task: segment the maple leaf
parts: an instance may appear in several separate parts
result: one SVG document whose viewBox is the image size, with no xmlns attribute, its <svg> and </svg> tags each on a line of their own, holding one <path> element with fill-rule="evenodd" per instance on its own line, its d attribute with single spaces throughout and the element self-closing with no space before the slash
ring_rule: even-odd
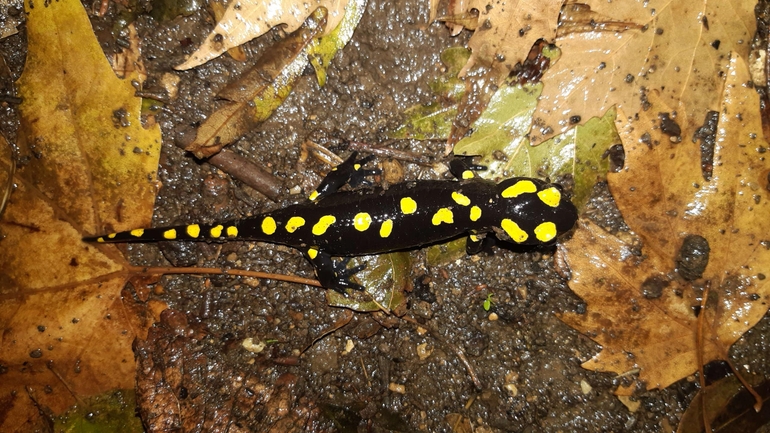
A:
<svg viewBox="0 0 770 433">
<path fill-rule="evenodd" d="M 663 388 L 697 370 L 701 363 L 727 358 L 730 346 L 765 315 L 770 301 L 770 285 L 764 273 L 770 267 L 770 195 L 768 187 L 770 164 L 763 155 L 769 144 L 763 139 L 758 94 L 747 84 L 750 80 L 745 62 L 736 55 L 730 59 L 715 136 L 713 171 L 710 181 L 704 180 L 699 145 L 686 140 L 677 144 L 659 125 L 658 113 L 671 111 L 652 94 L 649 109 L 633 117 L 617 114 L 626 155 L 625 170 L 607 175 L 609 186 L 629 227 L 636 232 L 643 242 L 642 255 L 636 254 L 631 246 L 585 219 L 573 238 L 565 244 L 573 274 L 570 287 L 588 303 L 586 315 L 564 314 L 563 320 L 602 345 L 602 352 L 583 364 L 583 368 L 623 373 L 640 368 L 639 379 L 647 383 L 648 388 Z M 688 264 L 679 256 L 680 249 L 694 237 L 706 242 L 710 249 L 707 265 L 693 274 L 684 273 Z M 692 137 L 694 131 L 683 128 L 681 137 Z M 698 341 L 699 319 L 702 323 L 702 341 Z M 707 296 L 702 311 L 700 296 Z"/>
<path fill-rule="evenodd" d="M 117 79 L 100 48 L 82 5 L 77 0 L 63 0 L 49 3 L 25 2 L 27 16 L 28 58 L 19 85 L 24 101 L 20 106 L 22 117 L 19 148 L 26 162 L 12 179 L 16 186 L 0 222 L 3 237 L 0 252 L 0 365 L 3 372 L 0 387 L 3 408 L 0 430 L 10 431 L 41 422 L 41 410 L 58 414 L 84 397 L 116 388 L 133 388 L 134 366 L 131 345 L 135 335 L 142 335 L 151 321 L 144 304 L 132 302 L 131 293 L 122 293 L 130 268 L 115 247 L 103 245 L 97 247 L 81 242 L 82 235 L 149 225 L 157 187 L 155 177 L 160 151 L 160 128 L 143 129 L 140 120 L 141 99 L 134 96 L 135 72 L 127 72 L 125 80 Z M 8 169 L 10 161 L 3 157 L 0 165 Z"/>
<path fill-rule="evenodd" d="M 628 113 L 640 110 L 648 92 L 657 91 L 665 104 L 674 107 L 680 101 L 689 111 L 680 114 L 680 125 L 691 131 L 702 119 L 701 114 L 718 106 L 723 83 L 720 75 L 726 72 L 728 55 L 732 51 L 747 59 L 751 39 L 755 33 L 754 0 L 691 1 L 652 0 L 641 2 L 608 2 L 604 0 L 589 0 L 577 5 L 566 5 L 556 42 L 563 55 L 543 76 L 542 81 L 546 84 L 535 116 L 538 120 L 530 135 L 535 144 L 571 127 L 570 117 L 577 116 L 586 119 L 601 115 L 614 105 Z"/>
<path fill-rule="evenodd" d="M 289 33 L 298 29 L 306 19 L 319 7 L 325 7 L 328 11 L 326 33 L 333 31 L 343 19 L 348 0 L 313 0 L 300 2 L 289 0 L 274 1 L 252 0 L 238 0 L 230 3 L 221 19 L 200 47 L 183 63 L 175 68 L 179 70 L 191 69 L 219 56 L 231 48 L 239 46 L 263 34 L 273 27 L 279 25 L 284 25 L 284 30 Z"/>
</svg>

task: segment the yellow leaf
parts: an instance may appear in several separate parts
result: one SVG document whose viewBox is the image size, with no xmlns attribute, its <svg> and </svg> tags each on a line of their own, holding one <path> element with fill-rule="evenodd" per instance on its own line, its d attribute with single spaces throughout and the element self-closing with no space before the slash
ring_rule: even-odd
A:
<svg viewBox="0 0 770 433">
<path fill-rule="evenodd" d="M 155 175 L 160 151 L 160 128 L 145 130 L 140 121 L 141 98 L 134 97 L 131 72 L 124 81 L 116 78 L 99 46 L 82 5 L 77 0 L 64 0 L 48 3 L 26 3 L 29 52 L 19 87 L 24 101 L 20 106 L 22 116 L 18 147 L 28 162 L 21 166 L 14 179 L 16 187 L 0 223 L 4 243 L 0 253 L 0 321 L 3 331 L 0 343 L 0 363 L 6 371 L 0 384 L 0 393 L 10 397 L 0 431 L 18 430 L 25 422 L 35 423 L 40 416 L 37 404 L 58 413 L 77 402 L 79 397 L 101 393 L 107 389 L 133 387 L 134 368 L 131 341 L 147 327 L 143 306 L 136 307 L 127 292 L 125 302 L 121 293 L 127 276 L 127 265 L 114 247 L 87 245 L 81 242 L 82 235 L 149 225 L 156 191 Z M 1 157 L 0 167 L 9 168 L 9 157 Z M 0 181 L 7 181 L 7 170 L 0 170 Z"/>
</svg>

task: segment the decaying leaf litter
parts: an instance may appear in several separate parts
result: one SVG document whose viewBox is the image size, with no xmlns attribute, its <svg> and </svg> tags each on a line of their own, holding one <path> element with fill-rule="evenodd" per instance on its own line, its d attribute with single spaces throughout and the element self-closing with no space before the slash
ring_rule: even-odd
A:
<svg viewBox="0 0 770 433">
<path fill-rule="evenodd" d="M 500 291 L 495 292 L 495 298 L 502 317 L 508 316 L 507 320 L 512 321 L 521 321 L 522 316 L 524 321 L 536 319 L 535 323 L 539 325 L 546 325 L 535 331 L 534 337 L 530 337 L 522 336 L 520 328 L 529 325 L 528 323 L 520 324 L 522 323 L 511 324 L 503 329 L 496 329 L 489 322 L 483 321 L 484 313 L 480 316 L 469 313 L 473 307 L 478 307 L 487 295 L 479 296 L 479 302 L 471 305 L 467 303 L 458 306 L 450 305 L 454 296 L 462 297 L 462 291 L 456 288 L 447 292 L 441 288 L 437 289 L 433 286 L 433 292 L 438 291 L 439 298 L 438 303 L 442 308 L 439 315 L 429 306 L 419 306 L 415 307 L 415 311 L 420 311 L 424 314 L 435 314 L 432 319 L 432 322 L 437 322 L 451 320 L 449 327 L 442 327 L 442 329 L 450 329 L 459 325 L 458 329 L 471 330 L 478 329 L 477 336 L 472 332 L 465 332 L 461 331 L 454 335 L 460 337 L 458 341 L 463 342 L 464 349 L 469 352 L 472 360 L 483 364 L 486 359 L 498 361 L 498 358 L 493 354 L 497 352 L 494 347 L 496 342 L 499 347 L 495 348 L 502 352 L 506 352 L 507 359 L 500 359 L 500 365 L 509 365 L 512 360 L 516 363 L 515 368 L 510 368 L 506 371 L 500 367 L 493 368 L 487 371 L 491 372 L 498 371 L 498 375 L 491 374 L 492 383 L 497 383 L 498 380 L 503 380 L 506 384 L 505 390 L 508 390 L 508 398 L 512 400 L 495 406 L 494 402 L 485 399 L 475 400 L 476 407 L 471 406 L 471 410 L 477 410 L 481 407 L 486 409 L 493 408 L 501 409 L 504 407 L 517 407 L 516 401 L 528 401 L 523 406 L 518 406 L 518 416 L 522 418 L 528 418 L 532 423 L 537 422 L 546 429 L 549 426 L 557 426 L 561 422 L 571 426 L 570 422 L 575 422 L 574 410 L 573 406 L 576 401 L 572 401 L 573 405 L 565 405 L 563 410 L 554 409 L 559 407 L 557 403 L 549 399 L 543 401 L 539 403 L 536 398 L 532 403 L 528 400 L 532 399 L 520 400 L 527 396 L 531 397 L 536 394 L 527 391 L 528 389 L 533 390 L 538 389 L 535 385 L 537 377 L 543 379 L 551 377 L 554 366 L 554 355 L 559 353 L 558 347 L 545 347 L 545 342 L 549 342 L 553 340 L 549 333 L 554 326 L 558 326 L 558 322 L 552 321 L 552 311 L 573 311 L 580 308 L 579 304 L 568 305 L 572 301 L 567 300 L 567 305 L 562 304 L 564 301 L 557 298 L 564 295 L 560 293 L 552 291 L 547 287 L 543 287 L 543 283 L 537 283 L 537 281 L 546 281 L 539 278 L 536 280 L 526 278 L 522 281 L 519 277 L 514 277 L 515 273 L 504 278 L 496 284 Z M 275 288 L 271 287 L 269 291 L 271 294 L 278 293 L 285 293 L 282 300 L 277 295 L 272 297 L 277 298 L 271 302 L 270 300 L 262 300 L 262 306 L 253 311 L 248 311 L 245 313 L 252 313 L 251 316 L 266 317 L 263 311 L 279 311 L 284 308 L 287 304 L 279 301 L 289 299 L 295 301 L 290 301 L 287 305 L 306 303 L 303 305 L 307 306 L 306 299 L 311 298 L 318 293 L 311 290 L 304 290 L 293 287 L 286 288 L 280 287 Z M 212 302 L 216 305 L 224 306 L 230 302 L 234 302 L 232 299 L 226 300 L 216 298 L 212 293 L 218 293 L 221 297 L 222 291 L 207 291 L 208 295 L 204 294 L 203 296 L 197 293 L 190 293 L 190 297 L 179 301 L 179 305 L 189 305 L 190 311 L 199 311 L 201 316 L 205 317 L 209 317 L 213 323 L 221 313 L 212 312 L 211 306 Z M 353 108 L 346 111 L 351 115 L 346 119 L 349 123 L 344 126 L 354 134 L 364 132 L 363 137 L 366 137 L 365 131 L 371 129 L 364 126 L 368 124 L 375 125 L 379 125 L 382 120 L 378 118 L 365 110 L 374 111 L 368 104 L 353 104 Z M 451 364 L 454 360 L 448 357 L 442 359 L 442 356 L 446 356 L 439 353 L 434 360 L 428 358 L 428 362 L 433 361 L 429 364 L 423 365 L 424 369 L 416 368 L 406 368 L 414 365 L 404 366 L 404 370 L 396 372 L 396 383 L 400 374 L 402 375 L 400 381 L 405 383 L 409 390 L 409 384 L 416 384 L 423 380 L 429 380 L 431 383 L 431 372 L 436 372 L 436 362 L 445 359 Z M 503 265 L 500 261 L 504 258 L 500 257 L 493 257 L 491 258 L 485 258 L 477 263 L 467 262 L 461 267 L 476 266 L 477 275 L 472 277 L 478 281 L 480 275 L 482 281 L 488 284 L 492 283 L 491 287 L 495 288 L 495 267 L 501 267 L 510 268 L 511 264 Z M 303 359 L 303 362 L 307 360 L 312 369 L 318 367 L 318 360 L 326 358 L 335 358 L 340 359 L 335 345 L 329 345 L 329 341 L 324 339 L 313 349 L 319 352 L 315 355 L 310 355 Z M 227 191 L 227 187 L 222 187 L 222 182 L 218 180 L 218 176 L 210 176 L 200 181 L 198 185 L 202 184 L 206 186 L 205 191 L 195 191 L 194 186 L 190 196 L 197 197 L 196 201 L 200 202 L 204 202 L 207 194 L 210 196 L 214 195 L 215 199 L 222 195 L 211 191 L 217 191 L 217 188 L 223 188 Z M 602 381 L 607 379 L 600 376 L 593 375 L 589 372 L 585 372 L 579 369 L 575 370 L 571 364 L 566 361 L 558 364 L 565 366 L 563 372 L 573 379 L 572 383 L 575 383 L 574 377 L 588 377 L 590 382 L 595 388 L 603 383 L 606 389 L 610 389 L 609 384 Z M 338 79 L 337 86 L 333 91 L 328 89 L 329 95 L 336 95 L 336 101 L 345 100 L 345 98 L 339 98 L 340 95 L 346 95 L 350 86 L 346 86 L 344 80 L 356 79 L 357 75 L 351 74 L 346 76 L 343 72 L 339 71 L 334 72 L 340 75 L 331 77 Z M 276 126 L 280 125 L 280 127 L 274 129 L 286 128 L 284 122 L 293 118 L 301 120 L 297 122 L 287 122 L 292 125 L 302 125 L 306 119 L 300 119 L 304 116 L 298 116 L 291 113 L 279 113 L 277 117 L 268 122 L 267 128 L 271 127 L 270 122 Z M 377 47 L 376 43 L 372 44 L 372 41 L 387 45 L 392 41 L 384 42 L 380 37 L 379 31 L 373 31 L 370 33 L 366 33 L 366 18 L 363 24 L 363 29 L 359 29 L 359 33 L 365 33 L 361 37 L 363 41 L 371 43 L 369 44 Z M 359 48 L 351 54 L 352 59 L 343 57 L 342 62 L 347 66 L 352 67 L 354 71 L 362 71 L 359 65 L 356 64 L 356 56 L 360 59 L 365 58 L 361 55 L 367 52 Z M 305 97 L 297 96 L 295 101 L 289 100 L 287 104 L 302 102 L 304 103 L 297 106 L 307 107 L 311 111 L 313 107 L 326 106 L 318 101 Z M 179 155 L 173 155 L 173 150 L 172 148 L 170 158 L 179 160 L 178 168 L 170 164 L 165 167 L 161 165 L 162 170 L 167 170 L 171 174 L 175 170 L 180 170 L 183 168 L 190 168 L 190 164 L 185 162 Z M 330 116 L 323 117 L 323 109 L 316 108 L 316 125 L 335 126 L 335 119 L 331 119 Z M 571 342 L 565 341 L 568 347 L 581 347 L 585 346 L 582 355 L 572 353 L 582 360 L 586 359 L 584 356 L 589 353 L 594 353 L 595 348 L 587 345 L 581 345 L 579 339 Z M 380 411 L 380 415 L 393 412 L 393 409 L 404 408 L 403 403 L 398 400 L 398 395 L 395 395 L 387 399 L 388 405 L 385 412 Z M 386 103 L 379 106 L 386 105 L 394 106 L 393 102 L 399 102 L 404 106 L 406 106 L 403 96 L 398 96 L 403 99 L 400 101 L 393 101 L 393 96 L 387 95 L 380 90 L 379 94 L 376 90 L 370 93 L 380 96 L 380 101 L 385 101 Z M 506 425 L 505 422 L 511 422 L 504 417 L 500 418 L 501 417 L 493 415 L 485 417 L 489 425 L 501 428 Z M 548 407 L 555 412 L 554 416 L 544 419 L 536 415 L 536 407 Z M 391 19 L 394 24 L 398 22 L 397 17 L 402 20 L 402 26 L 405 18 L 409 16 L 409 12 L 416 12 L 418 15 L 420 11 L 409 10 L 409 4 L 405 4 L 403 16 L 390 17 L 384 19 Z M 323 305 L 314 305 L 319 316 L 326 314 L 325 320 L 321 322 L 330 323 L 329 316 L 333 316 L 334 312 L 324 313 L 325 310 Z M 149 48 L 150 53 L 153 49 L 158 50 L 168 57 L 168 52 L 163 52 L 161 45 L 153 45 L 153 41 L 149 38 L 144 40 L 148 42 L 145 48 Z M 458 267 L 450 265 L 447 270 L 448 274 L 454 272 L 454 274 L 450 274 L 449 278 L 451 279 L 460 277 L 462 273 Z M 340 375 L 337 380 L 343 383 L 354 384 L 357 378 L 346 375 Z M 365 339 L 360 337 L 369 334 L 358 332 L 359 339 L 356 342 L 359 348 L 371 342 L 371 338 Z M 394 83 L 398 81 L 398 69 L 393 69 L 393 77 L 389 77 L 394 81 L 384 81 L 390 85 L 390 90 L 397 87 Z M 171 175 L 165 173 L 164 184 L 169 185 L 173 185 L 180 180 Z M 381 338 L 382 333 L 392 333 L 401 334 L 407 338 L 414 338 L 414 336 L 409 336 L 396 330 L 387 331 L 381 330 L 375 334 L 375 338 Z M 532 302 L 533 296 L 540 297 L 543 301 L 548 298 L 547 305 L 536 302 L 532 305 L 520 305 L 528 302 Z M 239 327 L 237 324 L 230 323 L 227 329 L 243 333 L 245 336 L 248 332 Z M 434 394 L 421 396 L 418 389 L 415 396 L 423 398 L 415 398 L 414 401 L 426 401 L 430 398 L 435 398 Z M 511 286 L 511 280 L 517 289 L 517 293 L 513 296 L 502 288 Z M 228 288 L 231 291 L 227 296 L 237 297 L 240 293 L 231 286 L 230 286 L 223 292 L 227 294 Z M 515 329 L 516 335 L 513 346 L 504 342 L 509 341 L 511 329 Z M 257 139 L 264 139 L 281 141 L 274 137 L 270 137 L 265 134 L 257 132 Z M 190 253 L 183 251 L 175 256 L 178 259 L 182 259 L 186 253 L 200 258 L 201 254 L 194 254 L 195 252 Z M 533 271 L 525 266 L 518 270 L 522 272 L 520 275 L 535 275 L 529 273 Z M 362 88 L 369 90 L 374 90 L 369 83 L 359 81 Z M 577 393 L 572 398 L 582 399 L 581 395 L 585 396 L 582 389 L 573 391 Z M 462 369 L 451 368 L 446 371 L 451 374 L 447 378 L 451 377 Z M 285 134 L 280 138 L 284 141 L 291 141 L 293 134 Z M 349 369 L 360 372 L 360 367 L 356 366 L 351 361 Z M 562 391 L 559 391 L 557 386 L 552 390 L 557 393 L 566 391 L 569 396 L 569 386 Z M 302 311 L 304 314 L 303 320 L 313 315 L 307 312 L 303 307 Z M 610 402 L 608 400 L 602 400 L 603 396 L 596 396 L 592 401 L 597 403 L 597 400 Z M 273 325 L 271 329 L 276 329 L 281 330 L 281 327 L 274 323 L 269 323 L 266 325 Z M 320 390 L 324 383 L 329 383 L 321 380 L 314 383 L 318 385 Z M 341 347 L 342 341 L 338 335 L 336 339 L 332 338 L 331 340 L 336 341 Z M 313 378 L 318 378 L 318 374 L 323 375 L 324 371 L 322 368 L 321 372 L 316 371 L 315 376 L 310 376 Z M 291 154 L 282 157 L 279 153 L 277 160 L 279 161 L 283 158 L 289 159 Z M 441 282 L 443 277 L 440 274 L 437 278 L 434 274 L 434 280 Z M 659 413 L 665 416 L 671 416 L 662 408 Z M 432 419 L 429 414 L 433 412 L 432 408 L 426 411 L 428 419 Z M 248 255 L 249 251 L 244 254 L 236 254 L 239 261 L 244 255 Z M 420 420 L 419 415 L 416 419 L 409 418 L 412 422 L 419 423 Z M 655 413 L 655 407 L 651 408 L 644 408 L 651 413 Z M 391 351 L 394 347 L 400 349 L 400 344 L 393 345 L 391 342 Z M 369 74 L 368 78 L 377 78 L 382 79 L 384 78 Z M 185 203 L 184 198 L 175 198 L 178 202 Z M 680 392 L 688 386 L 684 384 L 679 387 Z M 436 419 L 441 419 L 447 413 L 441 413 Z M 518 268 L 522 265 L 518 262 L 514 264 L 514 268 Z M 372 328 L 372 325 L 361 325 L 362 328 Z M 476 416 L 476 423 L 480 418 L 483 424 L 485 419 Z M 452 318 L 442 317 L 442 314 L 452 315 Z M 235 204 L 231 208 L 238 209 L 239 205 Z M 215 284 L 223 284 L 223 281 L 215 281 Z M 287 319 L 282 323 L 286 324 L 292 321 Z M 577 360 L 571 358 L 570 362 L 574 364 Z M 409 410 L 403 410 L 402 414 L 408 414 Z M 538 341 L 537 335 L 545 337 Z M 365 382 L 360 385 L 372 387 Z M 361 74 L 366 77 L 366 68 Z M 288 258 L 292 254 L 283 252 Z M 385 350 L 380 346 L 375 346 L 379 350 Z M 454 287 L 463 287 L 463 284 L 458 284 Z M 516 395 L 513 395 L 512 389 L 516 389 Z M 246 153 L 251 153 L 255 151 L 249 151 L 247 146 Z M 410 102 L 423 102 L 418 98 L 414 98 L 419 100 Z M 204 209 L 196 212 L 208 212 Z M 298 266 L 296 262 L 289 266 Z M 228 253 L 226 246 L 223 253 Z M 281 250 L 277 250 L 278 254 L 282 254 Z M 258 159 L 260 157 L 265 158 L 261 155 L 257 155 Z M 446 383 L 453 383 L 449 379 Z M 362 95 L 370 92 L 361 92 Z M 519 302 L 510 302 L 515 299 Z M 549 272 L 545 270 L 546 277 Z M 170 199 L 172 204 L 175 199 Z M 428 96 L 424 92 L 422 96 Z M 364 102 L 372 103 L 372 100 Z M 321 101 L 328 104 L 329 101 Z M 292 160 L 298 160 L 295 156 Z M 286 259 L 282 259 L 284 265 Z M 408 355 L 405 355 L 405 359 L 408 359 Z M 403 397 L 408 403 L 407 397 Z M 485 268 L 482 273 L 481 267 Z M 265 325 L 264 328 L 271 328 Z M 419 91 L 414 93 L 419 95 Z M 291 179 L 291 175 L 288 175 L 289 179 Z M 490 345 L 490 340 L 494 342 Z M 532 347 L 537 348 L 532 351 Z M 690 388 L 690 393 L 694 390 Z M 666 395 L 665 390 L 662 395 Z M 588 397 L 593 397 L 590 393 Z M 234 252 L 231 248 L 230 253 Z M 177 284 L 172 282 L 170 285 Z M 540 388 L 547 389 L 545 386 Z M 440 33 L 435 30 L 434 33 Z M 191 187 L 182 187 L 189 189 Z M 235 252 L 241 252 L 236 249 Z M 200 305 L 206 305 L 202 308 Z M 239 320 L 245 320 L 240 317 Z M 393 352 L 384 352 L 388 354 Z M 364 118 L 361 117 L 363 112 Z M 231 66 L 233 64 L 226 63 Z M 160 176 L 164 176 L 162 172 Z M 201 287 L 198 283 L 197 287 Z M 526 293 L 526 300 L 524 294 L 524 293 Z M 519 342 L 515 343 L 519 338 Z M 530 345 L 534 342 L 534 346 Z M 432 389 L 428 387 L 424 389 Z M 490 410 L 494 413 L 494 409 Z M 218 69 L 215 66 L 214 70 Z M 387 100 L 390 96 L 390 101 Z M 173 115 L 178 117 L 178 114 Z M 318 171 L 323 171 L 323 168 Z M 183 197 L 185 192 L 182 192 Z M 535 292 L 540 290 L 540 293 Z M 291 342 L 291 339 L 286 340 Z M 559 355 L 556 355 L 557 360 Z M 305 88 L 310 87 L 306 85 Z M 141 250 L 143 248 L 136 248 Z M 443 348 L 440 350 L 447 350 Z M 664 418 L 657 418 L 659 420 Z M 368 116 L 368 122 L 366 121 Z M 297 140 L 295 136 L 294 140 Z M 161 194 L 164 194 L 162 190 Z M 462 384 L 460 384 L 462 390 Z M 357 388 L 363 388 L 363 386 Z M 655 424 L 660 426 L 661 424 Z"/>
</svg>

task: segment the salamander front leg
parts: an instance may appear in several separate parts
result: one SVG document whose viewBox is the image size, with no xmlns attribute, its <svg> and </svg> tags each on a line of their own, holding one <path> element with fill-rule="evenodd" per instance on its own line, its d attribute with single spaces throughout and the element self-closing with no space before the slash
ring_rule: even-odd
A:
<svg viewBox="0 0 770 433">
<path fill-rule="evenodd" d="M 381 173 L 380 169 L 364 169 L 363 166 L 375 158 L 371 155 L 361 159 L 357 160 L 357 152 L 353 152 L 346 160 L 334 168 L 327 175 L 309 197 L 310 201 L 316 201 L 335 192 L 347 183 L 352 187 L 368 184 L 368 177 Z"/>
<path fill-rule="evenodd" d="M 470 179 L 475 177 L 474 171 L 482 171 L 487 169 L 487 167 L 483 165 L 473 164 L 473 156 L 455 156 L 450 162 L 450 171 L 457 179 L 464 180 Z"/>
<path fill-rule="evenodd" d="M 495 244 L 495 240 L 494 236 L 488 236 L 488 233 L 474 233 L 472 232 L 469 236 L 466 245 L 466 253 L 469 255 L 474 255 L 479 253 L 483 251 L 490 251 Z"/>
<path fill-rule="evenodd" d="M 361 265 L 351 268 L 346 267 L 351 258 L 347 258 L 340 260 L 335 260 L 328 254 L 315 248 L 309 248 L 306 252 L 306 256 L 313 265 L 315 269 L 317 278 L 324 288 L 334 290 L 344 295 L 346 289 L 363 290 L 363 286 L 357 283 L 351 281 L 351 277 L 365 268 L 367 265 Z"/>
</svg>

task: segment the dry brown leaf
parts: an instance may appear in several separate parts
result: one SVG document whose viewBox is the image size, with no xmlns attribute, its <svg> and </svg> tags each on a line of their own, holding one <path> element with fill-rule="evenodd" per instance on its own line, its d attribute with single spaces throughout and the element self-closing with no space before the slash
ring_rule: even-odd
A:
<svg viewBox="0 0 770 433">
<path fill-rule="evenodd" d="M 614 105 L 629 113 L 640 110 L 646 92 L 657 91 L 666 104 L 673 107 L 681 100 L 687 112 L 680 112 L 680 124 L 690 131 L 701 122 L 706 111 L 718 109 L 723 82 L 722 78 L 727 69 L 728 54 L 733 51 L 747 59 L 751 40 L 755 31 L 754 0 L 692 1 L 651 0 L 647 1 L 624 1 L 588 0 L 580 3 L 591 8 L 593 13 L 580 12 L 574 20 L 569 19 L 572 10 L 565 9 L 556 43 L 562 51 L 562 57 L 547 71 L 542 80 L 545 84 L 531 136 L 534 144 L 575 126 L 568 121 L 575 115 L 585 120 L 600 115 Z"/>
<path fill-rule="evenodd" d="M 127 277 L 127 265 L 115 248 L 82 244 L 81 235 L 147 225 L 150 221 L 156 189 L 155 177 L 160 149 L 160 128 L 145 130 L 139 122 L 141 99 L 134 97 L 131 72 L 125 81 L 116 78 L 99 46 L 82 5 L 75 0 L 27 5 L 27 31 L 29 50 L 25 70 L 18 84 L 23 101 L 19 149 L 29 162 L 20 168 L 14 179 L 16 186 L 0 225 L 3 237 L 0 258 L 0 368 L 3 372 L 0 392 L 5 398 L 0 430 L 9 431 L 40 424 L 42 411 L 61 412 L 83 397 L 112 389 L 133 387 L 134 365 L 131 344 L 135 335 L 143 334 L 149 324 L 144 306 L 123 298 L 121 291 Z M 8 156 L 0 159 L 0 181 L 7 182 Z"/>
<path fill-rule="evenodd" d="M 688 140 L 675 144 L 659 128 L 658 112 L 669 111 L 656 97 L 650 97 L 651 107 L 635 119 L 618 116 L 626 157 L 626 168 L 619 173 L 607 175 L 610 188 L 627 223 L 643 241 L 642 255 L 636 255 L 630 246 L 585 219 L 572 239 L 565 244 L 573 274 L 570 287 L 587 302 L 587 313 L 583 315 L 568 314 L 562 319 L 603 346 L 602 352 L 583 364 L 584 368 L 620 373 L 641 369 L 639 377 L 650 388 L 662 388 L 698 370 L 698 350 L 704 362 L 727 358 L 729 347 L 764 316 L 770 302 L 770 285 L 765 274 L 770 268 L 770 197 L 768 181 L 770 162 L 762 155 L 769 146 L 762 136 L 758 97 L 752 86 L 745 62 L 735 55 L 729 64 L 717 131 L 713 175 L 710 181 L 705 181 L 701 170 L 699 145 Z M 689 235 L 703 236 L 710 246 L 710 258 L 701 279 L 689 283 L 675 273 L 676 259 L 684 238 Z M 710 287 L 706 308 L 700 312 L 703 328 L 703 345 L 697 342 L 698 318 L 696 313 L 704 287 Z M 691 137 L 694 131 L 683 128 L 682 136 Z"/>
<path fill-rule="evenodd" d="M 129 75 L 143 84 L 147 78 L 147 71 L 141 56 L 140 41 L 135 25 L 133 23 L 127 26 L 128 33 L 127 40 L 129 45 L 118 52 L 113 53 L 111 63 L 113 69 L 118 78 L 124 79 Z"/>
<path fill-rule="evenodd" d="M 474 33 L 467 45 L 472 50 L 472 54 L 459 76 L 463 76 L 476 65 L 482 65 L 493 70 L 498 84 L 504 79 L 517 63 L 524 60 L 535 42 L 541 38 L 551 42 L 555 37 L 562 0 L 509 0 L 492 3 L 480 0 L 450 2 L 449 15 L 463 16 L 474 10 L 478 12 Z M 452 30 L 455 34 L 459 30 Z"/>
<path fill-rule="evenodd" d="M 236 0 L 231 2 L 222 18 L 200 47 L 183 63 L 175 68 L 179 70 L 191 69 L 219 56 L 231 48 L 239 46 L 265 33 L 272 27 L 283 24 L 285 32 L 293 32 L 298 29 L 310 14 L 320 7 L 325 7 L 328 11 L 328 16 L 326 29 L 327 33 L 335 29 L 343 18 L 348 0 L 316 0 L 302 1 L 282 0 L 274 1 L 252 0 Z"/>
<path fill-rule="evenodd" d="M 276 44 L 256 62 L 255 66 L 219 92 L 218 97 L 225 100 L 206 120 L 198 129 L 194 140 L 184 148 L 199 158 L 210 157 L 254 128 L 270 116 L 273 112 L 287 97 L 309 61 L 307 48 L 323 30 L 326 22 L 326 11 L 318 8 L 306 21 L 302 27 Z"/>
<path fill-rule="evenodd" d="M 458 33 L 463 28 L 475 31 L 467 46 L 473 51 L 458 76 L 466 78 L 466 91 L 458 108 L 458 113 L 453 123 L 451 132 L 446 144 L 445 153 L 449 154 L 456 143 L 467 134 L 471 124 L 475 122 L 486 108 L 496 90 L 518 63 L 523 63 L 529 54 L 536 58 L 542 53 L 543 44 L 538 46 L 534 43 L 540 39 L 550 42 L 554 41 L 562 0 L 508 0 L 496 3 L 468 0 L 468 1 L 449 1 L 449 16 L 438 19 L 446 22 L 453 35 Z"/>
</svg>

